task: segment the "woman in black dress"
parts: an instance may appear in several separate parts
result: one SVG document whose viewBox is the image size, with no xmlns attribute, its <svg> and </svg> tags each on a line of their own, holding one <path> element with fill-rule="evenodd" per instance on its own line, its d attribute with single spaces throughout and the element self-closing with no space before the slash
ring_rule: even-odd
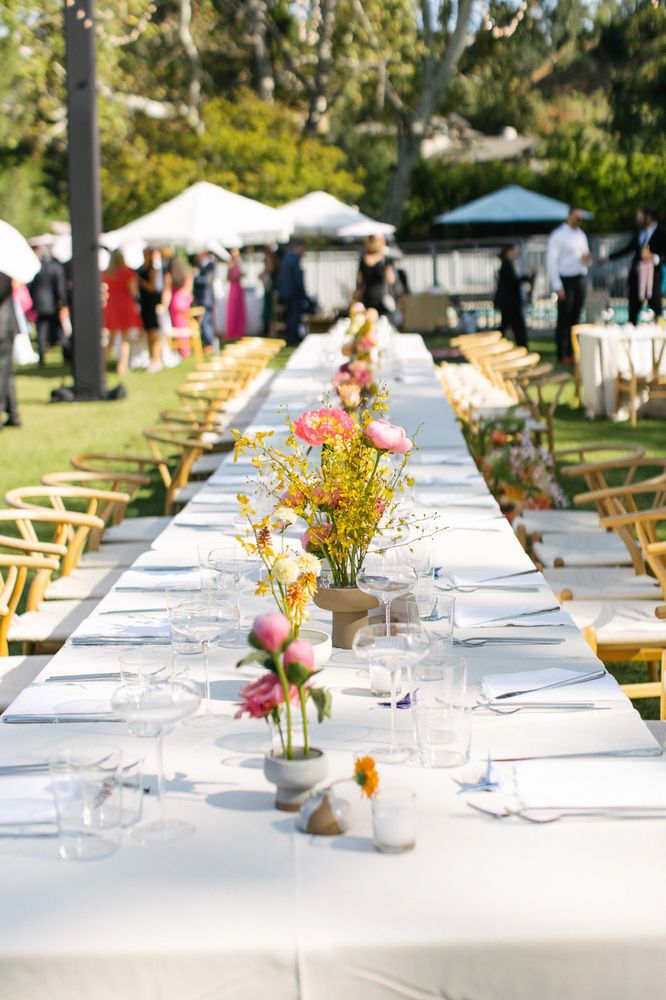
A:
<svg viewBox="0 0 666 1000">
<path fill-rule="evenodd" d="M 395 275 L 392 261 L 387 255 L 386 243 L 382 236 L 370 236 L 365 239 L 364 250 L 360 260 L 357 278 L 357 297 L 367 309 L 371 308 L 376 309 L 380 315 L 391 315 L 395 310 L 395 303 L 392 299 L 391 289 L 395 282 Z"/>
<path fill-rule="evenodd" d="M 523 283 L 531 283 L 531 276 L 519 276 L 516 270 L 515 263 L 519 255 L 519 245 L 514 243 L 503 248 L 500 255 L 501 264 L 498 276 L 497 290 L 494 301 L 495 307 L 500 310 L 501 314 L 500 330 L 504 336 L 511 329 L 516 346 L 528 347 L 527 331 L 523 311 Z"/>
<path fill-rule="evenodd" d="M 162 368 L 161 357 L 161 341 L 159 327 L 158 312 L 162 310 L 164 293 L 164 273 L 162 257 L 159 251 L 146 247 L 143 252 L 144 260 L 142 267 L 138 269 L 139 306 L 142 322 L 148 338 L 150 359 L 148 368 L 148 372 L 157 372 Z"/>
</svg>

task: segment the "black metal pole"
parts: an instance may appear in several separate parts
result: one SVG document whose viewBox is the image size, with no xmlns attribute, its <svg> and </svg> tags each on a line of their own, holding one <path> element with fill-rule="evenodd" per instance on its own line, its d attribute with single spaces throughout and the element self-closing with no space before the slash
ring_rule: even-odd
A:
<svg viewBox="0 0 666 1000">
<path fill-rule="evenodd" d="M 96 106 L 94 0 L 65 0 L 64 14 L 66 45 L 69 198 L 72 239 L 73 326 L 74 346 L 73 366 L 76 398 L 82 400 L 105 399 L 105 376 L 101 338 L 102 319 L 98 257 L 98 248 L 101 225 L 101 211 L 99 181 L 99 144 Z"/>
</svg>

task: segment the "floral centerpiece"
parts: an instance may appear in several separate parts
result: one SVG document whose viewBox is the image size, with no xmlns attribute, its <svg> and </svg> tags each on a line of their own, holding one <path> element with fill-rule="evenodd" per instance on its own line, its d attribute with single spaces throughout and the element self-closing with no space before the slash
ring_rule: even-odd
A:
<svg viewBox="0 0 666 1000">
<path fill-rule="evenodd" d="M 327 566 L 327 589 L 355 589 L 357 576 L 369 548 L 380 528 L 387 536 L 406 529 L 409 517 L 399 512 L 398 501 L 408 481 L 405 470 L 413 443 L 404 430 L 378 415 L 386 410 L 386 393 L 380 389 L 371 409 L 363 410 L 356 421 L 340 407 L 324 407 L 304 413 L 292 423 L 283 449 L 270 447 L 270 432 L 260 432 L 249 438 L 236 433 L 236 457 L 246 451 L 253 452 L 253 463 L 276 505 L 271 515 L 257 521 L 246 497 L 240 495 L 241 507 L 253 528 L 254 544 L 260 552 L 275 523 L 288 524 L 298 519 L 307 527 L 300 540 L 306 555 L 322 560 Z M 320 606 L 336 611 L 329 603 L 321 603 L 323 587 L 317 582 L 314 564 L 292 557 L 286 565 L 291 574 L 299 573 L 292 583 L 276 583 L 282 609 L 296 624 L 303 619 L 305 605 L 312 595 Z M 361 613 L 376 605 L 375 599 L 355 591 L 354 602 L 363 606 L 350 610 L 360 621 Z M 273 560 L 270 573 L 274 579 L 280 567 Z M 393 463 L 382 460 L 386 456 L 397 456 Z"/>
<path fill-rule="evenodd" d="M 470 449 L 491 491 L 509 520 L 526 509 L 539 509 L 564 508 L 568 506 L 568 499 L 557 482 L 552 454 L 545 448 L 536 444 L 526 426 L 524 418 L 509 414 L 505 417 L 481 421 L 475 429 L 467 434 Z"/>
<path fill-rule="evenodd" d="M 325 689 L 313 685 L 313 679 L 320 671 L 315 668 L 314 649 L 308 641 L 293 638 L 291 621 L 279 611 L 256 617 L 249 635 L 249 643 L 252 649 L 237 665 L 259 664 L 266 672 L 240 691 L 240 702 L 236 717 L 262 718 L 274 724 L 279 735 L 280 751 L 266 754 L 264 768 L 267 778 L 277 785 L 276 804 L 279 809 L 297 810 L 306 795 L 326 774 L 326 761 L 322 751 L 310 746 L 307 710 L 308 700 L 315 705 L 319 723 L 331 715 L 331 694 Z M 298 712 L 302 721 L 303 743 L 301 747 L 294 747 L 294 712 Z"/>
<path fill-rule="evenodd" d="M 375 325 L 378 315 L 375 309 L 366 310 L 361 303 L 355 303 L 350 309 L 350 324 L 348 338 L 342 349 L 343 355 L 348 359 L 333 376 L 332 385 L 345 409 L 349 411 L 357 410 L 363 400 L 369 400 L 377 391 L 374 369 L 375 365 L 377 341 L 375 330 Z"/>
</svg>

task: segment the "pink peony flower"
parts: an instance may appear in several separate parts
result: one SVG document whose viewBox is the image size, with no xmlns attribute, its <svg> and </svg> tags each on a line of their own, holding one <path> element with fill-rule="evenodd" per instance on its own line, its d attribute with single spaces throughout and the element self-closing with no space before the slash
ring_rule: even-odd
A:
<svg viewBox="0 0 666 1000">
<path fill-rule="evenodd" d="M 270 653 L 275 653 L 279 651 L 291 634 L 291 626 L 285 615 L 276 612 L 262 615 L 255 618 L 252 628 L 251 634 L 261 648 Z"/>
<path fill-rule="evenodd" d="M 304 499 L 304 494 L 297 488 L 291 487 L 281 495 L 280 499 L 283 504 L 294 507 L 300 505 Z"/>
<path fill-rule="evenodd" d="M 356 383 L 362 388 L 370 386 L 373 380 L 373 374 L 371 369 L 365 361 L 357 360 L 349 363 L 349 371 Z"/>
<path fill-rule="evenodd" d="M 413 442 L 408 438 L 404 429 L 383 419 L 379 419 L 369 423 L 365 429 L 365 435 L 373 447 L 380 451 L 403 455 L 408 453 L 413 448 Z"/>
<path fill-rule="evenodd" d="M 304 412 L 293 425 L 293 432 L 308 444 L 312 446 L 319 446 L 336 438 L 348 439 L 357 427 L 354 422 L 340 407 L 330 407 Z"/>
<path fill-rule="evenodd" d="M 334 486 L 332 487 L 322 484 L 313 489 L 313 495 L 318 505 L 322 508 L 334 508 L 339 506 L 341 494 L 339 488 Z"/>
<path fill-rule="evenodd" d="M 300 541 L 304 551 L 319 550 L 324 542 L 329 539 L 333 532 L 333 525 L 326 523 L 315 527 L 311 527 L 306 530 L 301 537 Z"/>
<path fill-rule="evenodd" d="M 311 671 L 315 669 L 314 650 L 311 644 L 305 640 L 298 639 L 291 642 L 284 652 L 283 661 L 285 668 L 294 663 L 298 663 L 304 666 Z"/>
<path fill-rule="evenodd" d="M 257 680 L 250 683 L 240 691 L 239 709 L 235 714 L 234 718 L 240 718 L 244 715 L 254 718 L 264 718 L 275 708 L 284 703 L 284 692 L 277 674 L 268 672 Z M 294 685 L 290 685 L 289 692 L 290 702 L 298 699 L 298 688 Z"/>
</svg>

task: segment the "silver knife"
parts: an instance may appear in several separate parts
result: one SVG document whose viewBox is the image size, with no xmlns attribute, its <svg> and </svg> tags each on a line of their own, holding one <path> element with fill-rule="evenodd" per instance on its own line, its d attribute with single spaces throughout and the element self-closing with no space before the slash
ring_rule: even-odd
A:
<svg viewBox="0 0 666 1000">
<path fill-rule="evenodd" d="M 75 683 L 80 682 L 84 683 L 98 681 L 110 681 L 121 680 L 121 675 L 119 671 L 112 671 L 110 672 L 105 672 L 82 674 L 71 674 L 53 675 L 44 679 L 43 683 Z"/>
</svg>

